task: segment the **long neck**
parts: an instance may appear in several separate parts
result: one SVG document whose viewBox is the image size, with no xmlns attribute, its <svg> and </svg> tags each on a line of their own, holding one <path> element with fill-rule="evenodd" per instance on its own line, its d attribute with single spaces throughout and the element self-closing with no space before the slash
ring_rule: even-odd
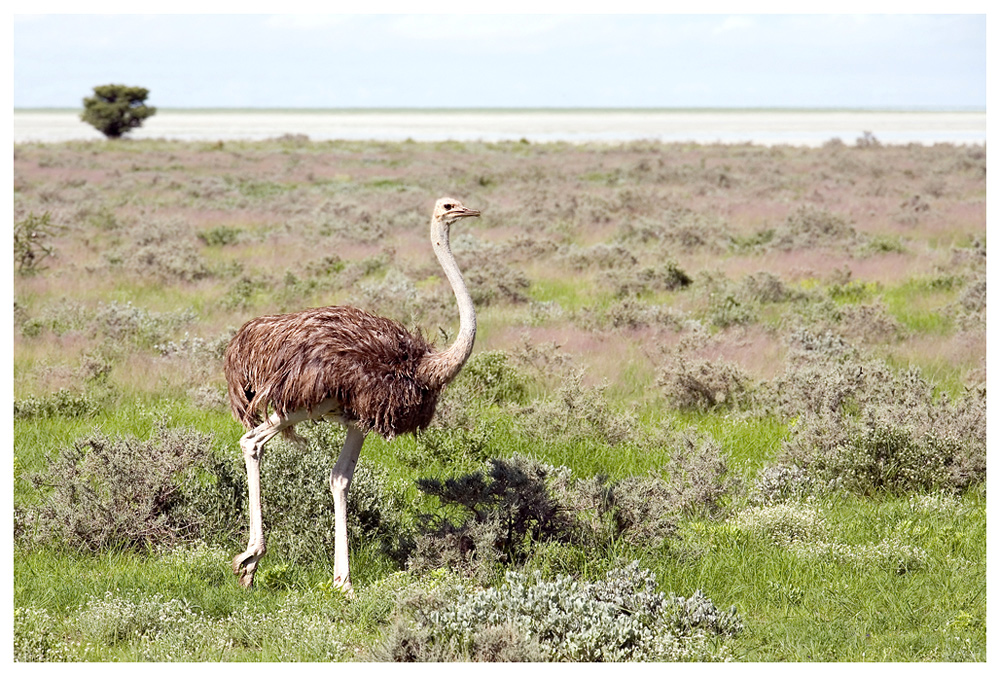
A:
<svg viewBox="0 0 1000 676">
<path fill-rule="evenodd" d="M 450 234 L 449 227 L 436 221 L 432 221 L 431 228 L 432 247 L 454 292 L 458 306 L 460 321 L 459 333 L 454 343 L 447 349 L 427 356 L 421 364 L 420 371 L 429 382 L 435 385 L 442 386 L 454 379 L 469 357 L 472 351 L 477 329 L 477 319 L 472 300 L 450 247 Z"/>
</svg>

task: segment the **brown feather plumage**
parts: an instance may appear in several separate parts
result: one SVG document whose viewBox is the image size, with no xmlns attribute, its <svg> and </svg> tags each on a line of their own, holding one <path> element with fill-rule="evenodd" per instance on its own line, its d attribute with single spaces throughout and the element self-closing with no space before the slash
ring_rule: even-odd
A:
<svg viewBox="0 0 1000 676">
<path fill-rule="evenodd" d="M 287 314 L 263 316 L 247 322 L 230 342 L 225 355 L 225 369 L 233 415 L 248 429 L 256 427 L 271 410 L 283 416 L 297 410 L 312 410 L 331 397 L 338 403 L 339 415 L 365 431 L 374 431 L 387 438 L 426 428 L 433 416 L 440 389 L 417 374 L 421 360 L 434 353 L 433 347 L 420 335 L 409 332 L 397 322 L 349 306 L 329 306 Z"/>
</svg>

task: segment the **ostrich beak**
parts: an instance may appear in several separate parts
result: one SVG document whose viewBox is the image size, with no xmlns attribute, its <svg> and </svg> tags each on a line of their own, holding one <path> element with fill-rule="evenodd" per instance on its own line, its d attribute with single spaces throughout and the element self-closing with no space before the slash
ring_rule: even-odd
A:
<svg viewBox="0 0 1000 676">
<path fill-rule="evenodd" d="M 468 217 L 480 217 L 480 211 L 466 208 L 464 207 L 458 207 L 446 213 L 446 217 L 454 219 Z"/>
</svg>

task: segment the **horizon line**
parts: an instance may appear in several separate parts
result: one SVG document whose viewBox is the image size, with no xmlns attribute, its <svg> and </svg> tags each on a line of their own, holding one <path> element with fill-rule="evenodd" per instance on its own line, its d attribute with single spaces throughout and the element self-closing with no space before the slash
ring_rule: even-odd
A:
<svg viewBox="0 0 1000 676">
<path fill-rule="evenodd" d="M 266 106 L 153 106 L 159 111 L 184 112 L 297 112 L 301 113 L 318 112 L 421 112 L 438 113 L 523 112 L 974 112 L 983 113 L 988 112 L 986 106 L 968 105 L 892 105 L 870 106 L 793 106 L 770 105 L 766 106 L 539 106 L 492 106 L 470 107 L 410 106 L 338 106 L 329 107 L 309 106 L 288 106 L 284 107 Z M 13 112 L 61 112 L 82 111 L 84 107 L 56 106 L 13 106 Z"/>
</svg>

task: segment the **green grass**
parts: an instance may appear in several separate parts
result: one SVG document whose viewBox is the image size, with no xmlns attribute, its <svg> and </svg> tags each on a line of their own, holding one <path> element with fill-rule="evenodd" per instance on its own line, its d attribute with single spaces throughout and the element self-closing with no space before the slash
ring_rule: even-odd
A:
<svg viewBox="0 0 1000 676">
<path fill-rule="evenodd" d="M 531 286 L 527 292 L 534 301 L 541 302 L 557 302 L 565 311 L 576 311 L 588 307 L 606 307 L 611 300 L 611 295 L 592 289 L 592 283 L 576 278 L 542 278 L 533 279 Z"/>
<path fill-rule="evenodd" d="M 733 650 L 740 661 L 953 661 L 982 660 L 985 655 L 985 625 L 979 620 L 985 608 L 985 494 L 974 491 L 963 500 L 963 514 L 929 514 L 912 509 L 906 497 L 874 502 L 857 499 L 839 499 L 819 504 L 827 520 L 831 539 L 847 548 L 873 544 L 886 537 L 906 535 L 906 542 L 927 551 L 927 566 L 901 574 L 894 569 L 867 564 L 852 565 L 799 556 L 788 549 L 758 539 L 725 523 L 694 522 L 685 526 L 685 538 L 677 557 L 661 559 L 657 574 L 675 589 L 702 588 L 720 607 L 731 602 L 739 608 L 749 629 L 734 641 Z M 694 548 L 697 554 L 685 554 L 684 545 Z"/>
<path fill-rule="evenodd" d="M 901 574 L 893 568 L 805 556 L 735 527 L 732 520 L 682 519 L 678 537 L 655 550 L 620 544 L 592 554 L 580 573 L 598 577 L 616 558 L 635 559 L 655 573 L 663 590 L 686 596 L 700 588 L 719 608 L 735 605 L 748 629 L 729 643 L 730 654 L 739 661 L 956 661 L 985 659 L 985 490 L 981 487 L 962 497 L 959 508 L 932 510 L 914 507 L 915 496 L 866 498 L 837 495 L 812 504 L 825 516 L 827 540 L 848 548 L 872 545 L 889 538 L 926 551 L 925 565 Z M 287 629 L 337 635 L 338 660 L 361 654 L 377 640 L 388 612 L 379 587 L 396 569 L 373 542 L 353 542 L 351 564 L 360 598 L 351 602 L 330 590 L 331 563 L 292 564 L 273 548 L 261 566 L 257 590 L 248 594 L 228 571 L 228 558 L 243 545 L 235 540 L 213 552 L 207 561 L 168 564 L 162 554 L 122 552 L 80 554 L 44 548 L 15 556 L 14 591 L 15 607 L 45 609 L 54 620 L 57 635 L 73 637 L 81 632 L 82 610 L 107 595 L 142 605 L 159 594 L 164 599 L 184 599 L 191 608 L 174 630 L 243 636 L 221 653 L 185 643 L 187 659 L 264 660 L 317 659 L 316 645 L 275 625 L 239 635 L 240 617 L 280 616 L 293 603 L 303 624 Z M 225 415 L 197 411 L 181 401 L 160 400 L 126 404 L 92 419 L 47 418 L 15 421 L 16 461 L 21 467 L 38 469 L 43 457 L 97 427 L 107 434 L 147 435 L 159 418 L 214 434 L 222 452 L 237 458 L 238 425 Z M 604 473 L 620 478 L 656 470 L 670 462 L 671 448 L 651 452 L 589 440 L 540 444 L 508 427 L 498 417 L 489 452 L 496 458 L 521 453 L 570 467 L 578 477 Z M 673 425 L 693 428 L 717 440 L 740 475 L 748 479 L 771 460 L 786 432 L 780 421 L 693 413 L 675 416 Z M 450 474 L 456 468 L 447 462 L 412 468 L 398 462 L 415 441 L 408 437 L 390 443 L 372 437 L 361 459 L 391 480 Z M 70 649 L 69 658 L 106 661 L 142 659 L 151 654 L 167 660 L 167 646 L 149 637 L 106 645 L 81 637 L 89 652 Z M 111 625 L 125 620 L 100 616 Z"/>
<path fill-rule="evenodd" d="M 953 279 L 936 277 L 934 278 L 912 279 L 900 285 L 885 290 L 882 296 L 888 310 L 906 329 L 920 334 L 945 335 L 951 331 L 954 323 L 952 319 L 942 311 L 948 304 L 953 302 L 957 295 L 954 289 L 955 283 Z"/>
</svg>

